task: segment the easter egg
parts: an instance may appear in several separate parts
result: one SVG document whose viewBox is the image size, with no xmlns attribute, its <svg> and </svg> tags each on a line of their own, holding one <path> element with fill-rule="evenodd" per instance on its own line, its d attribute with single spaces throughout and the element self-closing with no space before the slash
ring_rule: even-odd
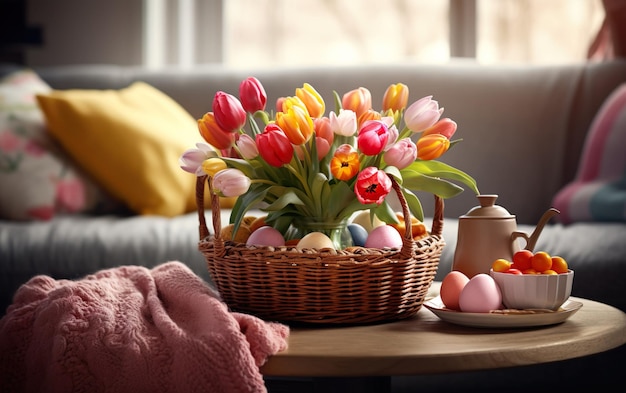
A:
<svg viewBox="0 0 626 393">
<path fill-rule="evenodd" d="M 442 281 L 440 289 L 440 298 L 446 307 L 453 310 L 460 310 L 459 302 L 460 294 L 463 289 L 470 279 L 462 272 L 453 270 L 446 275 Z"/>
<path fill-rule="evenodd" d="M 483 273 L 479 273 L 471 278 L 464 287 L 459 296 L 459 304 L 461 311 L 465 312 L 486 313 L 492 310 L 500 309 L 502 306 L 502 298 L 501 291 L 498 285 L 490 275 Z"/>
<path fill-rule="evenodd" d="M 368 236 L 368 232 L 359 224 L 352 223 L 348 225 L 348 229 L 350 232 L 354 245 L 364 247 Z"/>
<path fill-rule="evenodd" d="M 361 226 L 369 233 L 376 227 L 386 224 L 377 217 L 375 215 L 372 222 L 369 210 L 364 210 L 355 214 L 352 223 L 357 224 Z"/>
<path fill-rule="evenodd" d="M 402 238 L 396 229 L 389 225 L 384 224 L 380 226 L 376 227 L 370 232 L 365 244 L 365 247 L 370 248 L 377 248 L 381 249 L 386 248 L 401 248 L 403 243 Z"/>
<path fill-rule="evenodd" d="M 326 235 L 320 232 L 311 232 L 303 237 L 297 244 L 296 247 L 298 249 L 310 249 L 335 248 L 333 243 L 331 239 Z"/>
<path fill-rule="evenodd" d="M 283 236 L 279 231 L 272 227 L 268 226 L 262 226 L 250 234 L 246 243 L 246 244 L 250 245 L 261 246 L 268 246 L 279 247 L 285 245 L 285 240 Z"/>
</svg>

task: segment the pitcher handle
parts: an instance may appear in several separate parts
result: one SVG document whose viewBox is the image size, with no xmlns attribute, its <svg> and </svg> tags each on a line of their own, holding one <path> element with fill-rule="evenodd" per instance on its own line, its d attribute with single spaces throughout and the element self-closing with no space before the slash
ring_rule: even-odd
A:
<svg viewBox="0 0 626 393">
<path fill-rule="evenodd" d="M 535 246 L 536 240 L 537 239 L 531 239 L 527 233 L 520 231 L 513 231 L 510 238 L 512 243 L 518 239 L 520 237 L 525 239 L 526 243 L 525 249 L 530 251 L 532 252 Z"/>
</svg>

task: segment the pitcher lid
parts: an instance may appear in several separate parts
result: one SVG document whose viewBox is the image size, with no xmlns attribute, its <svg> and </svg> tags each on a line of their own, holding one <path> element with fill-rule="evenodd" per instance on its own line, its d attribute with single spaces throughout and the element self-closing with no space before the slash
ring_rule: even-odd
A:
<svg viewBox="0 0 626 393">
<path fill-rule="evenodd" d="M 465 217 L 480 218 L 514 218 L 515 216 L 509 213 L 504 207 L 495 204 L 498 195 L 494 194 L 482 194 L 476 196 L 481 206 L 476 206 L 472 208 L 463 216 L 461 218 Z"/>
</svg>

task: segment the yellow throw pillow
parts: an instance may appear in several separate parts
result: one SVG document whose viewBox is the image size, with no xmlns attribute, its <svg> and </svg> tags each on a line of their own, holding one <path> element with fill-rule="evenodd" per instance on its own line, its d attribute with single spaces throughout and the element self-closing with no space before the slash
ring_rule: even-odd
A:
<svg viewBox="0 0 626 393">
<path fill-rule="evenodd" d="M 44 113 L 49 131 L 63 146 L 68 153 L 109 192 L 123 201 L 137 214 L 173 216 L 195 210 L 195 177 L 179 168 L 178 159 L 185 150 L 202 140 L 198 132 L 196 120 L 177 103 L 159 90 L 143 82 L 137 82 L 126 88 L 118 90 L 57 90 L 37 96 L 38 103 Z"/>
</svg>

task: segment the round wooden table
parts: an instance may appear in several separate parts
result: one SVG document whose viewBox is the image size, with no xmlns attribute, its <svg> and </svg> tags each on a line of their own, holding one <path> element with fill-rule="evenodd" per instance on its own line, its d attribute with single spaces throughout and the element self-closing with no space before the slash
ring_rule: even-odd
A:
<svg viewBox="0 0 626 393">
<path fill-rule="evenodd" d="M 478 328 L 462 326 L 443 321 L 424 306 L 415 317 L 401 321 L 362 326 L 332 327 L 292 327 L 287 350 L 271 357 L 261 369 L 264 376 L 335 377 L 367 377 L 445 373 L 499 368 L 535 364 L 575 358 L 602 352 L 618 347 L 626 343 L 626 313 L 611 306 L 590 300 L 572 297 L 571 300 L 582 302 L 583 306 L 573 315 L 562 323 L 548 326 L 527 328 Z M 433 283 L 429 297 L 437 294 L 440 283 Z"/>
</svg>

